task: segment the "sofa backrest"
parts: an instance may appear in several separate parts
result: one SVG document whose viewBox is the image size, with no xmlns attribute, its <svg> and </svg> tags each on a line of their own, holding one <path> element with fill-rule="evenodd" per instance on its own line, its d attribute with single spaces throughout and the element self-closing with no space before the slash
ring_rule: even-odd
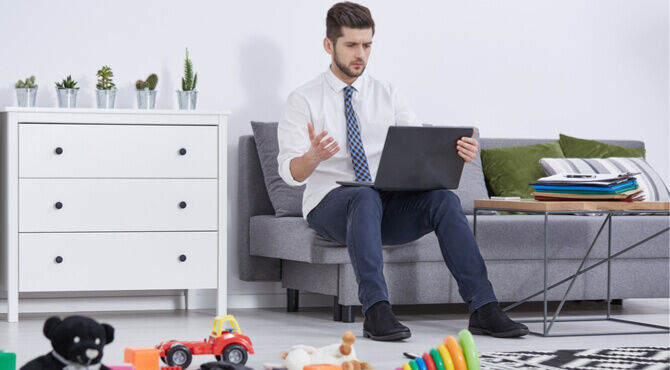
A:
<svg viewBox="0 0 670 370">
<path fill-rule="evenodd" d="M 239 138 L 238 208 L 237 220 L 238 224 L 237 247 L 240 279 L 247 281 L 281 281 L 281 266 L 279 260 L 261 257 L 251 256 L 249 246 L 250 217 L 258 215 L 273 215 L 274 211 L 267 192 L 253 135 L 246 135 Z M 479 143 L 482 149 L 535 144 L 556 141 L 549 139 L 490 138 L 482 138 Z M 644 142 L 640 141 L 618 140 L 599 140 L 605 143 L 634 148 L 644 148 Z"/>
<path fill-rule="evenodd" d="M 250 256 L 250 241 L 250 217 L 258 215 L 273 215 L 274 211 L 266 189 L 257 149 L 253 135 L 247 135 L 239 137 L 238 199 L 237 216 L 238 228 L 237 243 L 239 278 L 245 281 L 281 281 L 281 269 L 279 260 L 269 258 Z"/>
</svg>

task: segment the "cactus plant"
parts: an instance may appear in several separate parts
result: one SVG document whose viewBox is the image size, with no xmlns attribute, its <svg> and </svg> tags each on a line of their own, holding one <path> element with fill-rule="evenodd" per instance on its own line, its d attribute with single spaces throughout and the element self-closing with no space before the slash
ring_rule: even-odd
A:
<svg viewBox="0 0 670 370">
<path fill-rule="evenodd" d="M 116 85 L 112 82 L 113 72 L 109 66 L 104 66 L 99 70 L 97 71 L 97 75 L 99 78 L 95 88 L 102 90 L 107 90 L 112 89 Z"/>
<path fill-rule="evenodd" d="M 158 80 L 158 78 L 156 74 L 151 74 L 151 75 L 147 77 L 146 81 L 138 80 L 136 81 L 136 85 L 135 85 L 138 90 L 148 89 L 152 91 L 156 88 Z"/>
<path fill-rule="evenodd" d="M 15 88 L 36 88 L 37 86 L 35 83 L 35 77 L 36 76 L 32 75 L 30 77 L 25 79 L 25 81 L 23 81 L 19 79 L 15 84 Z"/>
<path fill-rule="evenodd" d="M 72 79 L 70 74 L 68 75 L 66 79 L 63 79 L 61 83 L 57 82 L 55 83 L 57 88 L 64 89 L 78 89 L 80 88 L 76 87 L 77 82 Z"/>
<path fill-rule="evenodd" d="M 195 90 L 197 81 L 197 73 L 193 74 L 193 66 L 191 61 L 188 55 L 188 50 L 186 47 L 186 57 L 184 67 L 184 76 L 182 79 L 182 91 L 188 91 Z"/>
</svg>

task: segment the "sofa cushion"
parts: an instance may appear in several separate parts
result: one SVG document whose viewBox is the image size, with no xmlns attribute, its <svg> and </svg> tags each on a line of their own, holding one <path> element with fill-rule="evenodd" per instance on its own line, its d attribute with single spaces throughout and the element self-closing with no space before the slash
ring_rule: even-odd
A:
<svg viewBox="0 0 670 370">
<path fill-rule="evenodd" d="M 278 123 L 276 122 L 265 123 L 252 121 L 251 123 L 263 174 L 264 180 L 270 200 L 275 211 L 276 217 L 293 216 L 302 216 L 302 198 L 305 186 L 294 187 L 287 184 L 280 176 L 278 172 L 278 163 L 277 158 L 279 150 L 278 145 L 277 129 Z"/>
<path fill-rule="evenodd" d="M 558 142 L 554 141 L 549 143 L 488 149 L 483 149 L 481 153 L 484 175 L 489 186 L 495 195 L 502 196 L 518 196 L 522 198 L 531 198 L 533 189 L 530 184 L 539 178 L 544 177 L 545 173 L 539 162 L 541 158 L 552 157 L 564 157 Z"/>
<path fill-rule="evenodd" d="M 323 238 L 308 226 L 306 221 L 300 217 L 277 218 L 273 216 L 262 215 L 251 217 L 250 234 L 250 251 L 251 255 L 322 264 L 342 264 L 350 261 L 346 247 Z M 478 232 L 477 239 L 481 253 L 486 260 L 506 260 L 543 259 L 543 215 L 484 215 L 478 217 Z M 563 259 L 581 259 L 604 221 L 604 216 L 585 217 L 566 215 L 562 216 L 551 216 L 548 224 L 549 257 Z M 613 218 L 613 253 L 668 226 L 668 216 L 618 216 Z M 383 246 L 383 256 L 386 263 L 432 262 L 443 261 L 436 235 L 432 232 L 413 242 L 396 246 Z M 623 254 L 621 258 L 668 258 L 668 232 L 660 236 L 635 249 Z M 607 234 L 605 229 L 590 256 L 601 258 L 607 256 Z M 467 216 L 472 229 L 473 216 Z"/>
<path fill-rule="evenodd" d="M 632 148 L 609 144 L 600 141 L 581 139 L 561 134 L 559 134 L 559 141 L 561 148 L 565 157 L 576 158 L 597 158 L 620 157 L 640 157 L 645 158 L 645 148 Z"/>
<path fill-rule="evenodd" d="M 539 161 L 548 176 L 560 173 L 593 174 L 606 174 L 626 172 L 641 173 L 636 176 L 639 187 L 643 190 L 645 201 L 670 201 L 670 194 L 662 179 L 654 169 L 642 158 L 629 158 L 612 157 L 608 158 L 544 158 Z"/>
</svg>

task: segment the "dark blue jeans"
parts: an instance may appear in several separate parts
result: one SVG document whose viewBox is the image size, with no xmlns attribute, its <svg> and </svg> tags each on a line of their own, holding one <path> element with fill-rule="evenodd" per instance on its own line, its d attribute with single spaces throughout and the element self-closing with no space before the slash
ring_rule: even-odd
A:
<svg viewBox="0 0 670 370">
<path fill-rule="evenodd" d="M 411 242 L 432 231 L 436 232 L 444 261 L 457 282 L 462 299 L 468 304 L 470 313 L 487 303 L 497 301 L 492 286 L 488 279 L 485 264 L 461 207 L 459 198 L 452 191 L 440 190 L 420 192 L 386 192 L 364 187 L 340 187 L 331 191 L 307 216 L 308 225 L 326 238 L 346 245 L 359 286 L 359 298 L 364 312 L 376 302 L 389 299 L 383 271 L 382 245 L 395 245 Z"/>
</svg>

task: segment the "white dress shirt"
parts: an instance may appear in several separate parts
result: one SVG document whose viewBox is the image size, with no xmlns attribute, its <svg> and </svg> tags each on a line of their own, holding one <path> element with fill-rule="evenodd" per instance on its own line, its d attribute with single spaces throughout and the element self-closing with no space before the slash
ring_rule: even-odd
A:
<svg viewBox="0 0 670 370">
<path fill-rule="evenodd" d="M 335 181 L 355 181 L 353 166 L 346 138 L 346 124 L 343 89 L 348 86 L 329 69 L 290 94 L 278 125 L 278 139 L 279 149 L 278 160 L 279 174 L 287 184 L 295 186 L 307 184 L 303 197 L 303 218 L 307 216 L 331 190 L 339 186 Z M 389 126 L 398 125 L 419 125 L 417 117 L 393 85 L 379 81 L 364 74 L 353 83 L 353 106 L 357 116 L 361 137 L 372 179 L 375 179 L 387 132 Z M 338 143 L 341 149 L 335 155 L 319 164 L 311 175 L 303 182 L 296 181 L 291 174 L 290 167 L 291 160 L 302 155 L 311 148 L 307 124 L 312 122 L 316 135 L 325 130 L 329 132 L 326 137 L 333 137 Z"/>
</svg>

